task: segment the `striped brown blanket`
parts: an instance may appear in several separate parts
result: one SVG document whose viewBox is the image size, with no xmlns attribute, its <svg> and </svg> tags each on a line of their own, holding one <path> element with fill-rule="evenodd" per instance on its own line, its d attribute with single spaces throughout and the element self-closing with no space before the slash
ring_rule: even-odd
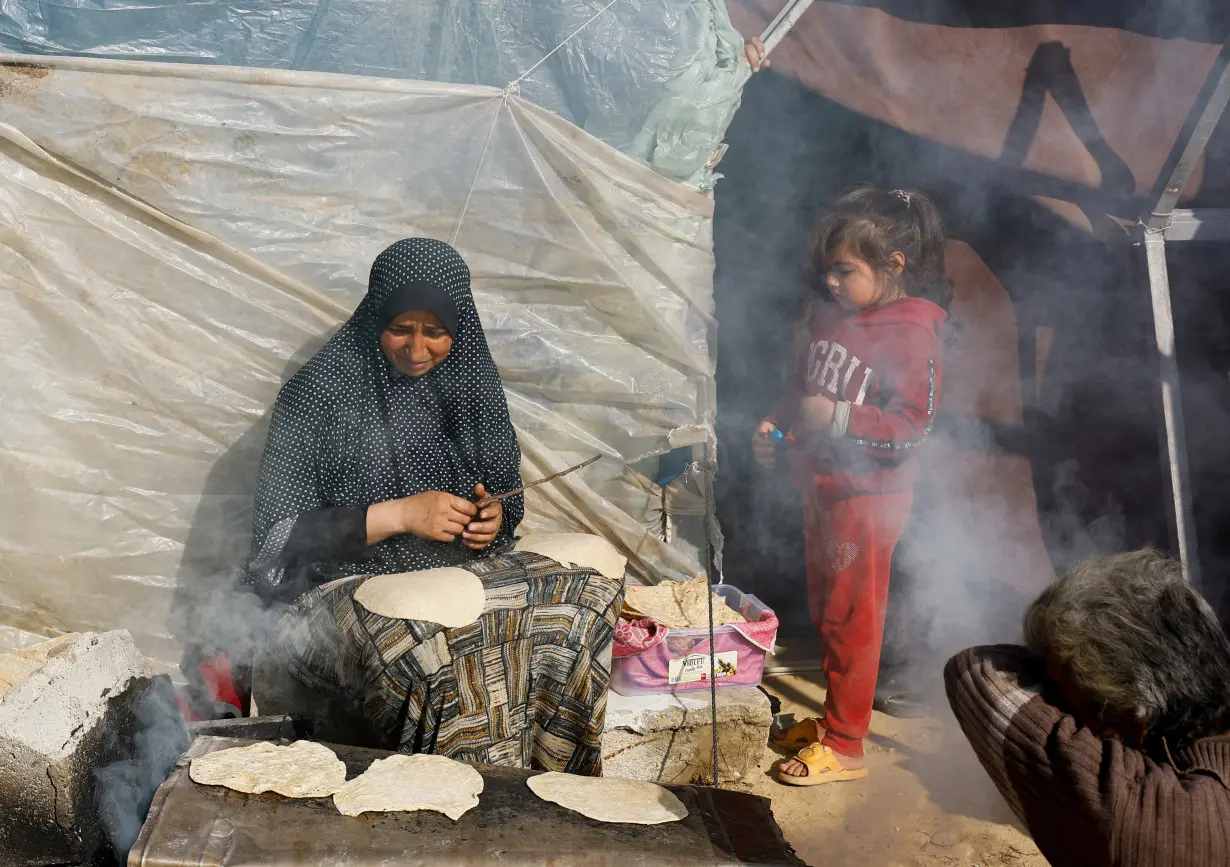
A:
<svg viewBox="0 0 1230 867">
<path fill-rule="evenodd" d="M 391 619 L 373 614 L 354 602 L 354 593 L 367 577 L 346 578 L 323 585 L 300 598 L 275 629 L 266 658 L 313 694 L 352 700 L 385 747 L 408 753 L 435 753 L 463 761 L 589 775 L 601 774 L 601 745 L 612 656 L 612 640 L 623 597 L 623 584 L 586 568 L 566 568 L 540 555 L 512 551 L 463 565 L 484 583 L 487 605 L 477 622 L 453 630 L 434 623 Z"/>
</svg>

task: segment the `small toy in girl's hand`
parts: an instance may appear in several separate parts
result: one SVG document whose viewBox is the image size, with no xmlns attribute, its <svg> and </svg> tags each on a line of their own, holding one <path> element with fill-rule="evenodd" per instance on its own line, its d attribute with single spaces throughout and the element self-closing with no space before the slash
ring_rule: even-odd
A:
<svg viewBox="0 0 1230 867">
<path fill-rule="evenodd" d="M 776 453 L 779 449 L 779 440 L 784 441 L 789 439 L 789 435 L 781 433 L 773 421 L 765 420 L 760 423 L 752 439 L 753 456 L 756 462 L 766 469 L 773 469 L 776 464 Z"/>
<path fill-rule="evenodd" d="M 795 446 L 796 442 L 793 432 L 786 433 L 775 427 L 769 434 L 769 439 L 773 444 L 776 454 L 784 456 L 787 449 Z"/>
<path fill-rule="evenodd" d="M 779 455 L 783 456 L 786 449 L 795 445 L 795 439 L 792 433 L 784 432 L 768 421 L 761 423 L 753 439 L 753 449 L 755 460 L 768 470 L 776 467 Z"/>
</svg>

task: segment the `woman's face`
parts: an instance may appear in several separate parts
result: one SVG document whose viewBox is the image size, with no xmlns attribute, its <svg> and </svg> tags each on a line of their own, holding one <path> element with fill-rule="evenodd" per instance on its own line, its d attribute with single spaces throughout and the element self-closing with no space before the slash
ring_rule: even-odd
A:
<svg viewBox="0 0 1230 867">
<path fill-rule="evenodd" d="M 451 349 L 453 339 L 438 317 L 425 310 L 412 310 L 401 314 L 393 320 L 381 334 L 380 345 L 387 358 L 404 374 L 411 377 L 418 377 L 427 373 L 444 360 Z"/>
<path fill-rule="evenodd" d="M 826 283 L 832 297 L 843 309 L 854 311 L 862 310 L 880 303 L 895 295 L 895 275 L 887 275 L 879 272 L 868 262 L 854 255 L 847 244 L 841 244 L 829 257 Z M 893 265 L 899 274 L 905 258 L 899 253 L 893 253 Z M 900 267 L 897 261 L 900 256 Z"/>
</svg>

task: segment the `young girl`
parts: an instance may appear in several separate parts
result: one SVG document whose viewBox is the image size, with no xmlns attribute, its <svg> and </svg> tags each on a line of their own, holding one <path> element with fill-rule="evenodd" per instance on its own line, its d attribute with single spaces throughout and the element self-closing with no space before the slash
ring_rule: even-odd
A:
<svg viewBox="0 0 1230 867">
<path fill-rule="evenodd" d="M 794 381 L 752 439 L 757 461 L 771 469 L 785 433 L 792 478 L 804 494 L 808 594 L 812 619 L 823 640 L 822 665 L 829 685 L 823 718 L 803 720 L 774 742 L 798 753 L 778 770 L 781 783 L 809 786 L 866 777 L 862 741 L 868 735 L 884 626 L 891 558 L 909 517 L 918 470 L 916 452 L 932 429 L 941 386 L 940 339 L 947 289 L 942 222 L 933 203 L 919 192 L 866 188 L 848 193 L 829 210 L 818 228 L 812 263 L 815 274 L 824 276 L 820 296 L 811 306 Z"/>
</svg>

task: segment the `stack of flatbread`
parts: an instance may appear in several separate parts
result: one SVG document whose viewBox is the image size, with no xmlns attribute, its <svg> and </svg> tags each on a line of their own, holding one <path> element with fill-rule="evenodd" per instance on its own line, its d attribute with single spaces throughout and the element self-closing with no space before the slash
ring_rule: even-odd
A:
<svg viewBox="0 0 1230 867">
<path fill-rule="evenodd" d="M 684 582 L 666 581 L 654 586 L 628 586 L 621 615 L 627 619 L 652 618 L 664 628 L 693 628 L 708 626 L 708 605 L 705 594 L 708 587 L 706 578 L 701 576 Z M 729 607 L 721 596 L 713 592 L 713 613 L 715 626 L 746 622 L 746 618 Z"/>
</svg>

